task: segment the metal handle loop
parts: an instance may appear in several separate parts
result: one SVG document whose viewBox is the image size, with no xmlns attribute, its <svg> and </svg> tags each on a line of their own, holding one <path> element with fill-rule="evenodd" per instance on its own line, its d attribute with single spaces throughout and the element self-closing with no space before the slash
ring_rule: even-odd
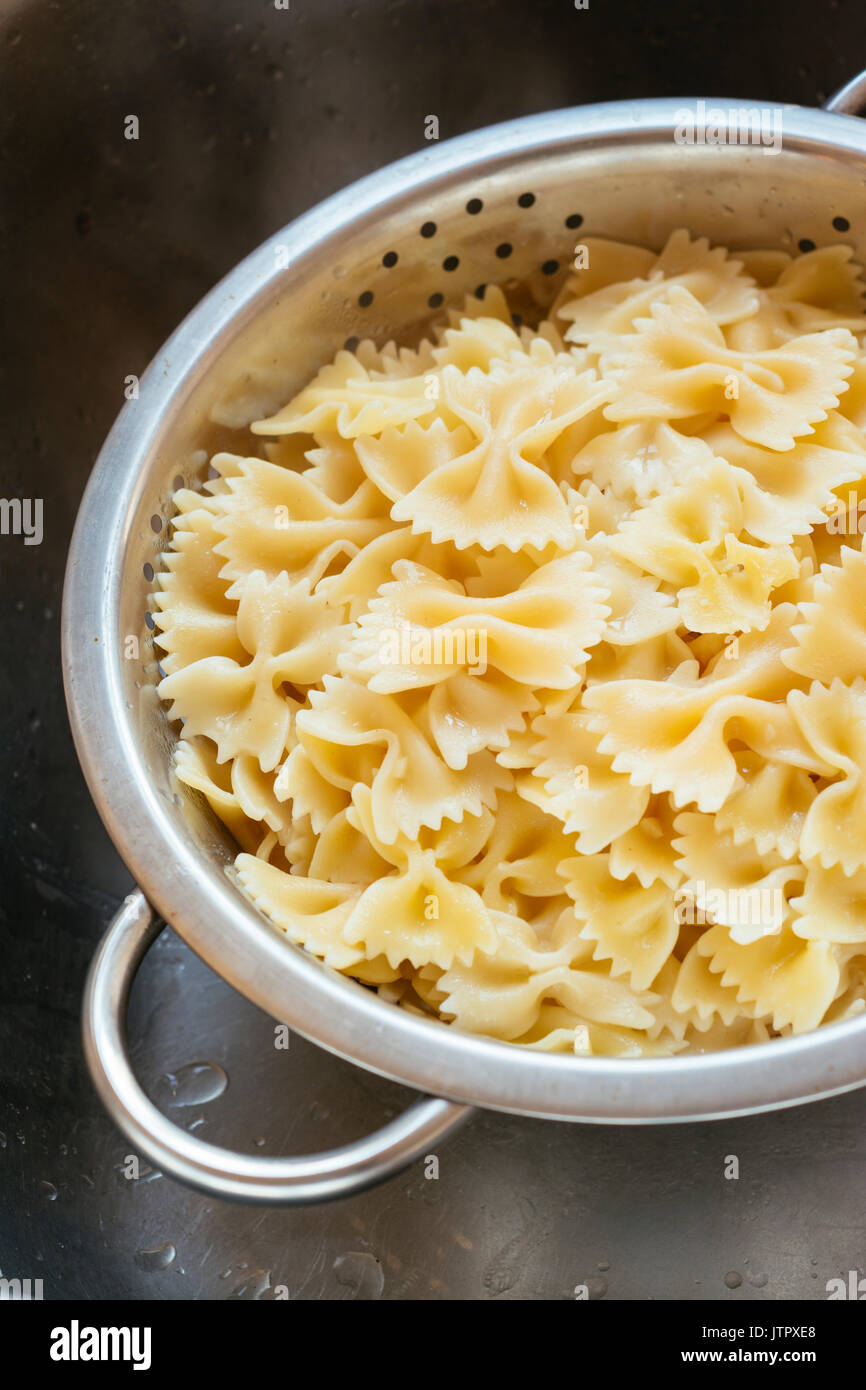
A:
<svg viewBox="0 0 866 1390">
<path fill-rule="evenodd" d="M 82 1023 L 85 1057 L 98 1092 L 115 1123 L 158 1168 L 182 1182 L 221 1198 L 276 1205 L 312 1203 L 345 1196 L 380 1182 L 425 1153 L 468 1118 L 471 1108 L 431 1096 L 422 1098 L 374 1134 L 342 1147 L 312 1156 L 274 1158 L 239 1154 L 207 1143 L 170 1122 L 145 1095 L 131 1067 L 125 1039 L 126 1010 L 131 986 L 146 952 L 165 927 L 140 891 L 128 896 L 105 933 L 92 963 L 85 988 Z"/>
<path fill-rule="evenodd" d="M 866 69 L 858 74 L 831 96 L 824 105 L 824 109 L 835 114 L 843 114 L 857 116 L 866 108 Z"/>
</svg>

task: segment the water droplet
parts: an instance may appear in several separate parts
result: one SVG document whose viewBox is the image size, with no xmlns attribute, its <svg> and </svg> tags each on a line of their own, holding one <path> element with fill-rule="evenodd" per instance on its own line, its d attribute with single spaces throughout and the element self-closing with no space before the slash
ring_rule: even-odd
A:
<svg viewBox="0 0 866 1390">
<path fill-rule="evenodd" d="M 159 1078 L 158 1087 L 169 1105 L 174 1108 L 205 1104 L 215 1099 L 224 1092 L 228 1084 L 228 1078 L 224 1069 L 217 1064 L 209 1062 L 196 1062 L 182 1067 L 175 1073 L 167 1073 Z"/>
<path fill-rule="evenodd" d="M 176 1248 L 172 1243 L 166 1242 L 160 1245 L 141 1249 L 136 1252 L 135 1262 L 139 1268 L 149 1272 L 161 1271 L 169 1267 L 174 1261 L 176 1257 Z"/>
<path fill-rule="evenodd" d="M 253 1271 L 239 1284 L 235 1286 L 228 1297 L 233 1300 L 258 1301 L 270 1288 L 271 1271 L 259 1269 Z"/>
<path fill-rule="evenodd" d="M 372 1254 L 361 1252 L 348 1252 L 336 1258 L 334 1265 L 337 1282 L 351 1291 L 351 1296 L 357 1300 L 374 1300 L 381 1297 L 384 1287 L 384 1274 L 378 1260 Z"/>
<path fill-rule="evenodd" d="M 610 1270 L 611 1266 L 608 1261 L 603 1260 L 598 1263 L 598 1267 L 599 1271 L 606 1272 Z"/>
<path fill-rule="evenodd" d="M 0 1149 L 5 1149 L 7 1146 L 7 1138 L 5 1134 L 0 1130 Z"/>
<path fill-rule="evenodd" d="M 40 1189 L 43 1196 L 49 1201 L 55 1201 L 58 1197 L 58 1189 L 52 1182 L 45 1180 L 40 1180 Z"/>
<path fill-rule="evenodd" d="M 497 1297 L 513 1288 L 519 1277 L 519 1270 L 512 1266 L 501 1266 L 497 1265 L 487 1271 L 484 1278 L 484 1285 L 493 1296 Z"/>
<path fill-rule="evenodd" d="M 741 1286 L 743 1281 L 741 1274 L 735 1271 L 730 1271 L 724 1277 L 724 1282 L 727 1287 L 732 1290 Z"/>
<path fill-rule="evenodd" d="M 759 1288 L 765 1288 L 768 1282 L 768 1277 L 766 1273 L 754 1273 L 749 1276 L 749 1283 L 753 1286 Z"/>
<path fill-rule="evenodd" d="M 600 1300 L 608 1293 L 608 1282 L 604 1277 L 598 1276 L 592 1276 L 585 1281 L 587 1287 L 589 1300 Z"/>
</svg>

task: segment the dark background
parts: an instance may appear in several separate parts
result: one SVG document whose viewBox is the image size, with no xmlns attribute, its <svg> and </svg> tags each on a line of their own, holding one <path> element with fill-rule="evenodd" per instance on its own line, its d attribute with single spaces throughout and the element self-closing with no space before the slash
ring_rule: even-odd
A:
<svg viewBox="0 0 866 1390">
<path fill-rule="evenodd" d="M 105 433 L 121 405 L 124 376 L 138 374 L 179 320 L 239 258 L 301 211 L 355 178 L 422 145 L 425 115 L 438 114 L 441 137 L 541 109 L 631 96 L 693 94 L 817 104 L 866 64 L 866 8 L 860 0 L 699 3 L 599 0 L 577 13 L 571 0 L 416 0 L 412 3 L 293 0 L 285 12 L 262 0 L 33 0 L 1 4 L 3 241 L 3 495 L 44 497 L 45 542 L 0 537 L 0 698 L 3 878 L 0 902 L 0 1273 L 44 1280 L 46 1298 L 264 1298 L 279 1283 L 299 1298 L 568 1298 L 579 1281 L 608 1299 L 822 1299 L 827 1280 L 865 1263 L 866 1092 L 770 1116 L 712 1125 L 626 1130 L 479 1117 L 441 1151 L 440 1181 L 426 1181 L 420 1164 L 377 1191 L 324 1208 L 274 1212 L 219 1204 L 150 1173 L 131 1183 L 118 1170 L 130 1148 L 96 1102 L 80 1054 L 78 1012 L 84 974 L 98 937 L 131 884 L 91 805 L 72 750 L 62 695 L 58 628 L 65 552 L 82 488 Z M 406 1093 L 294 1039 L 287 1054 L 273 1051 L 271 1024 L 166 933 L 142 973 L 130 1023 L 140 1076 L 159 1095 L 161 1074 L 204 1059 L 224 1066 L 230 1084 L 218 1099 L 172 1112 L 207 1138 L 259 1153 L 323 1149 L 373 1128 L 406 1102 Z M 125 115 L 139 115 L 140 141 L 123 140 Z M 740 1158 L 740 1181 L 723 1179 L 728 1154 Z"/>
</svg>

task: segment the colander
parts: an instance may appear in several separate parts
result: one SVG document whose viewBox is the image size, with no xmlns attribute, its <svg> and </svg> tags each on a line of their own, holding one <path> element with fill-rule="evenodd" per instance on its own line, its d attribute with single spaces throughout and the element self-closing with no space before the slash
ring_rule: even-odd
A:
<svg viewBox="0 0 866 1390">
<path fill-rule="evenodd" d="M 178 784 L 170 770 L 174 735 L 157 694 L 158 662 L 148 598 L 168 535 L 172 491 L 206 476 L 208 456 L 219 448 L 249 452 L 248 423 L 279 408 L 340 347 L 359 337 L 415 341 L 432 318 L 488 282 L 510 283 L 520 314 L 537 314 L 553 299 L 583 234 L 605 236 L 658 249 L 677 226 L 733 248 L 809 249 L 842 238 L 866 259 L 866 125 L 851 117 L 866 98 L 866 73 L 836 95 L 825 110 L 766 108 L 781 123 L 782 149 L 772 154 L 756 143 L 682 143 L 683 110 L 698 111 L 698 99 L 621 102 L 540 114 L 432 145 L 333 196 L 267 241 L 210 293 L 159 352 L 107 438 L 81 504 L 68 562 L 63 615 L 65 686 L 78 754 L 99 813 L 141 889 L 125 901 L 97 950 L 86 989 L 83 1044 L 95 1083 L 117 1126 L 163 1171 L 221 1197 L 284 1203 L 319 1200 L 365 1187 L 430 1151 L 477 1106 L 530 1116 L 600 1123 L 670 1122 L 739 1115 L 829 1096 L 866 1083 L 866 1016 L 805 1035 L 723 1053 L 635 1061 L 539 1054 L 404 1012 L 287 942 L 241 893 L 226 872 L 237 849 L 201 799 Z M 356 1144 L 311 1157 L 270 1158 L 232 1154 L 177 1128 L 150 1102 L 132 1072 L 125 1045 L 125 1005 L 137 968 L 166 921 L 219 974 L 269 1014 L 339 1056 L 424 1093 L 402 1116 Z M 733 112 L 763 104 L 715 98 L 707 106 Z"/>
</svg>

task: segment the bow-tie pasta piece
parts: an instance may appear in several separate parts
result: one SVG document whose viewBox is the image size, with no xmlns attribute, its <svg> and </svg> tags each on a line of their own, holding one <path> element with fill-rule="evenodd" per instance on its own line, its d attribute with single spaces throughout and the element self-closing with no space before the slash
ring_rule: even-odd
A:
<svg viewBox="0 0 866 1390">
<path fill-rule="evenodd" d="M 507 745 L 496 754 L 497 761 L 501 767 L 516 771 L 534 768 L 535 762 L 534 748 L 537 742 L 537 736 L 532 729 L 532 721 L 526 721 L 526 727 L 521 730 L 510 733 Z M 549 810 L 548 806 L 542 809 Z"/>
<path fill-rule="evenodd" d="M 263 771 L 257 757 L 241 755 L 231 761 L 231 784 L 239 805 L 248 818 L 256 822 L 261 822 L 271 831 L 275 833 L 280 844 L 288 844 L 292 834 L 292 818 L 278 791 L 278 778 L 273 771 Z"/>
<path fill-rule="evenodd" d="M 456 577 L 464 580 L 475 567 L 471 563 L 465 568 L 444 546 L 435 546 L 429 537 L 413 536 L 408 526 L 386 531 L 369 542 L 336 573 L 325 574 L 316 585 L 316 594 L 327 598 L 329 606 L 344 608 L 348 619 L 355 621 L 364 613 L 383 587 L 392 579 L 393 568 L 399 561 L 408 560 L 435 571 L 452 568 Z"/>
<path fill-rule="evenodd" d="M 416 843 L 402 834 L 389 844 L 379 839 L 372 793 L 360 784 L 353 791 L 353 805 L 346 818 L 388 868 L 364 889 L 342 931 L 348 944 L 363 945 L 368 957 L 384 956 L 392 966 L 435 967 L 443 971 L 457 962 L 470 966 L 477 950 L 495 951 L 498 939 L 494 920 L 477 891 L 444 871 L 460 867 L 481 849 L 493 821 L 486 811 L 477 817 L 465 816 L 461 823 L 446 822 L 437 830 L 424 830 Z"/>
<path fill-rule="evenodd" d="M 793 448 L 797 436 L 811 433 L 813 426 L 838 405 L 857 354 L 857 341 L 847 329 L 836 329 L 800 336 L 779 347 L 745 356 L 727 347 L 721 329 L 686 289 L 672 288 L 666 301 L 654 303 L 649 317 L 636 320 L 636 334 L 599 336 L 601 377 L 618 385 L 618 396 L 604 411 L 610 420 L 618 422 L 646 419 L 685 420 L 709 411 L 728 417 L 734 430 L 744 439 L 777 451 Z"/>
<path fill-rule="evenodd" d="M 573 1054 L 580 1057 L 601 1057 L 632 1058 L 669 1056 L 675 1054 L 682 1045 L 671 1038 L 651 1040 L 649 1031 L 586 1022 L 568 1009 L 551 1001 L 543 1001 L 535 1024 L 524 1034 L 513 1040 L 516 1044 L 535 1051 Z"/>
<path fill-rule="evenodd" d="M 450 365 L 441 372 L 442 402 L 469 432 L 472 442 L 452 460 L 439 463 L 391 508 L 394 521 L 411 522 L 414 530 L 431 534 L 435 541 L 451 540 L 460 550 L 475 544 L 488 551 L 502 545 L 515 552 L 529 545 L 539 550 L 552 543 L 566 550 L 574 546 L 574 526 L 560 489 L 540 465 L 544 452 L 566 428 L 611 395 L 611 388 L 591 370 L 579 372 L 571 366 L 495 364 L 488 374 L 474 368 L 463 375 Z"/>
<path fill-rule="evenodd" d="M 444 817 L 458 822 L 464 814 L 479 815 L 483 807 L 495 805 L 497 788 L 507 787 L 512 779 L 486 750 L 472 758 L 461 772 L 450 769 L 418 727 L 413 715 L 393 696 L 374 692 L 356 682 L 327 676 L 322 690 L 309 692 L 310 707 L 301 711 L 296 721 L 297 737 L 323 778 L 349 791 L 361 780 L 371 789 L 377 833 L 384 843 L 393 843 L 400 832 L 416 839 L 422 826 L 439 827 Z"/>
<path fill-rule="evenodd" d="M 795 1032 L 809 1031 L 819 1025 L 835 997 L 840 979 L 840 970 L 831 945 L 824 941 L 804 941 L 786 927 L 779 933 L 746 945 L 735 942 L 723 924 L 710 928 L 699 940 L 696 950 L 708 960 L 710 972 L 719 975 L 721 985 L 735 990 L 738 1003 L 750 1007 L 757 1014 L 771 1014 L 774 1028 L 792 1027 Z"/>
<path fill-rule="evenodd" d="M 309 816 L 313 830 L 317 835 L 321 834 L 332 820 L 346 809 L 350 802 L 349 792 L 345 788 L 335 785 L 322 776 L 301 743 L 296 743 L 278 770 L 275 782 L 275 793 L 281 802 L 291 801 L 293 813 L 296 817 Z"/>
<path fill-rule="evenodd" d="M 752 1017 L 744 1005 L 736 1001 L 736 990 L 724 988 L 709 970 L 707 962 L 691 947 L 682 962 L 674 955 L 666 964 L 652 988 L 658 1002 L 652 1006 L 655 1020 L 649 1036 L 669 1045 L 671 1052 L 685 1051 L 707 1053 L 769 1040 L 771 1020 Z"/>
<path fill-rule="evenodd" d="M 468 453 L 474 446 L 474 437 L 467 427 L 459 423 L 452 430 L 440 417 L 425 426 L 412 422 L 400 429 L 385 429 L 378 437 L 362 436 L 356 440 L 355 449 L 366 475 L 386 498 L 395 503 L 414 491 L 428 475 Z"/>
<path fill-rule="evenodd" d="M 717 1021 L 726 1028 L 733 1025 L 753 1006 L 739 999 L 736 984 L 723 983 L 721 974 L 713 971 L 711 958 L 701 947 L 703 934 L 689 949 L 679 968 L 671 997 L 672 1009 L 688 1022 L 692 1021 L 697 1029 L 704 1032 Z"/>
<path fill-rule="evenodd" d="M 265 914 L 291 940 L 305 947 L 336 970 L 351 969 L 364 959 L 364 953 L 344 942 L 342 930 L 360 894 L 358 885 L 350 883 L 328 883 L 285 873 L 276 867 L 250 855 L 240 855 L 235 863 L 240 884 Z"/>
<path fill-rule="evenodd" d="M 308 578 L 313 585 L 339 556 L 349 557 L 389 528 L 385 503 L 367 480 L 345 502 L 339 504 L 308 480 L 307 476 L 259 459 L 239 459 L 237 475 L 229 477 L 227 491 L 215 501 L 216 527 L 222 537 L 216 551 L 225 558 L 220 577 L 233 582 L 228 591 L 229 598 L 239 597 L 250 574 L 262 570 L 272 580 L 285 573 L 296 579 Z"/>
<path fill-rule="evenodd" d="M 203 795 L 218 818 L 228 829 L 242 849 L 253 854 L 258 850 L 268 830 L 259 817 L 253 821 L 241 806 L 233 784 L 233 763 L 218 764 L 214 745 L 209 740 L 201 738 L 182 738 L 178 743 L 174 754 L 173 767 L 179 782 Z"/>
<path fill-rule="evenodd" d="M 424 374 L 407 377 L 390 375 L 369 370 L 350 351 L 340 350 L 333 363 L 321 368 L 314 380 L 277 414 L 253 423 L 250 428 L 254 434 L 267 436 L 334 431 L 346 439 L 377 433 L 385 428 L 399 426 L 433 413 L 436 406 Z"/>
<path fill-rule="evenodd" d="M 603 630 L 603 642 L 615 647 L 637 646 L 674 631 L 680 624 L 679 612 L 672 595 L 660 588 L 661 579 L 642 574 L 640 568 L 612 551 L 608 537 L 599 533 L 586 542 L 586 549 L 592 560 L 592 575 L 608 591 L 605 601 L 610 611 Z"/>
<path fill-rule="evenodd" d="M 610 760 L 599 752 L 597 736 L 590 731 L 587 714 L 577 711 L 556 717 L 542 716 L 534 721 L 533 728 L 537 740 L 531 752 L 535 763 L 531 774 L 518 779 L 518 793 L 562 821 L 565 835 L 576 835 L 576 848 L 583 854 L 595 854 L 638 824 L 647 806 L 650 794 L 646 789 L 631 786 L 627 777 L 613 771 Z"/>
<path fill-rule="evenodd" d="M 156 632 L 154 640 L 164 651 L 161 661 L 162 670 L 169 675 L 205 657 L 217 656 L 234 661 L 243 661 L 244 653 L 237 635 L 237 604 L 227 597 L 226 586 L 220 575 L 223 562 L 215 549 L 220 539 L 211 508 L 198 495 L 184 490 L 187 505 L 174 520 L 171 549 L 166 553 L 157 591 L 152 597 Z"/>
<path fill-rule="evenodd" d="M 674 894 L 663 882 L 657 881 L 645 888 L 637 881 L 618 881 L 611 876 L 609 855 L 605 853 L 566 860 L 559 866 L 567 892 L 573 903 L 582 939 L 595 943 L 594 960 L 610 960 L 611 975 L 627 975 L 634 989 L 649 989 L 676 944 L 679 932 Z"/>
<path fill-rule="evenodd" d="M 639 506 L 668 491 L 672 486 L 685 481 L 696 467 L 712 463 L 714 454 L 703 438 L 682 434 L 665 422 L 651 421 L 623 425 L 597 433 L 573 457 L 571 468 L 575 474 L 589 477 L 600 489 L 610 488 L 615 496 L 627 500 L 631 506 Z"/>
<path fill-rule="evenodd" d="M 537 712 L 540 702 L 532 691 L 496 671 L 491 671 L 481 680 L 471 673 L 460 672 L 433 687 L 423 712 L 423 724 L 447 765 L 455 769 L 465 768 L 469 758 L 486 748 L 498 754 L 507 752 L 515 737 L 525 730 L 527 716 Z M 500 766 L 510 766 L 510 762 L 502 761 Z"/>
<path fill-rule="evenodd" d="M 573 269 L 549 311 L 549 317 L 554 320 L 563 317 L 563 308 L 576 298 L 584 298 L 608 286 L 626 283 L 640 277 L 646 277 L 657 259 L 657 253 L 642 247 L 609 239 L 588 236 L 580 238 L 574 258 Z"/>
<path fill-rule="evenodd" d="M 586 688 L 624 680 L 659 682 L 674 676 L 678 679 L 687 679 L 690 672 L 696 676 L 700 673 L 700 665 L 691 646 L 675 631 L 665 631 L 640 642 L 629 644 L 614 644 L 605 639 L 595 650 L 586 674 Z"/>
<path fill-rule="evenodd" d="M 259 845 L 256 851 L 256 857 L 285 872 L 309 878 L 312 859 L 316 844 L 316 838 L 308 817 L 294 817 L 289 823 L 287 837 L 280 841 L 275 832 L 271 832 Z"/>
<path fill-rule="evenodd" d="M 497 939 L 495 925 L 480 896 L 465 884 L 451 880 L 439 869 L 431 851 L 413 850 L 402 872 L 382 877 L 365 889 L 344 926 L 343 935 L 349 946 L 363 946 L 366 956 L 382 955 L 395 967 L 405 960 L 416 967 L 430 963 L 447 970 L 456 960 L 470 966 L 477 950 L 496 951 Z"/>
<path fill-rule="evenodd" d="M 744 272 L 753 279 L 759 288 L 766 288 L 772 286 L 787 267 L 791 265 L 793 258 L 789 253 L 775 250 L 761 249 L 737 250 L 736 257 L 742 264 Z"/>
<path fill-rule="evenodd" d="M 848 390 L 843 397 L 839 408 L 840 414 L 861 431 L 866 430 L 866 355 L 862 351 L 856 362 L 851 376 L 848 381 Z"/>
<path fill-rule="evenodd" d="M 369 957 L 355 947 L 347 945 L 344 939 L 344 927 L 361 892 L 357 885 L 345 883 L 324 883 L 296 872 L 288 873 L 260 858 L 240 854 L 235 864 L 239 883 L 264 915 L 291 940 L 322 960 L 330 968 L 349 972 L 364 983 L 375 985 L 396 981 L 401 978 L 399 970 L 389 964 L 384 956 Z"/>
<path fill-rule="evenodd" d="M 393 861 L 382 855 L 377 847 L 352 819 L 352 807 L 350 803 L 325 823 L 318 834 L 309 867 L 310 878 L 335 883 L 340 882 L 358 884 L 365 888 L 393 871 Z"/>
<path fill-rule="evenodd" d="M 576 489 L 565 486 L 564 494 L 578 539 L 578 544 L 585 543 L 589 539 L 613 534 L 630 513 L 629 503 L 624 499 L 616 497 L 611 487 L 600 489 L 592 480 L 584 478 Z"/>
<path fill-rule="evenodd" d="M 575 688 L 590 648 L 600 639 L 608 611 L 604 602 L 608 591 L 595 579 L 589 554 L 574 553 L 537 568 L 516 591 L 498 596 L 469 596 L 457 581 L 447 580 L 419 565 L 399 560 L 394 567 L 394 582 L 384 585 L 366 613 L 361 615 L 341 664 L 344 672 L 376 689 L 387 693 L 433 685 L 468 669 L 482 679 L 488 667 L 528 687 Z"/>
<path fill-rule="evenodd" d="M 625 982 L 614 980 L 588 958 L 591 952 L 578 935 L 573 917 L 567 911 L 562 916 L 549 944 L 541 946 L 526 927 L 504 915 L 498 916 L 499 936 L 495 952 L 479 953 L 471 970 L 455 964 L 437 982 L 444 997 L 440 1009 L 466 1031 L 491 1035 L 510 1041 L 527 1035 L 539 1021 L 544 1003 L 557 1003 L 572 1014 L 571 1033 L 578 1022 L 606 1023 L 639 1030 L 652 1024 L 652 1014 Z"/>
<path fill-rule="evenodd" d="M 775 609 L 770 623 L 763 634 L 749 634 L 739 639 L 735 655 L 721 654 L 702 677 L 687 668 L 664 680 L 617 680 L 589 688 L 582 701 L 591 714 L 589 728 L 600 737 L 599 750 L 612 758 L 613 770 L 629 775 L 632 785 L 648 787 L 655 793 L 670 792 L 677 807 L 694 801 L 702 812 L 718 811 L 733 790 L 739 772 L 728 742 L 735 738 L 760 753 L 822 775 L 832 770 L 829 763 L 806 741 L 784 700 L 790 677 L 780 659 L 780 651 L 790 643 L 790 623 L 795 611 L 790 605 Z"/>
<path fill-rule="evenodd" d="M 300 687 L 318 682 L 325 671 L 333 668 L 343 632 L 340 613 L 329 609 L 322 598 L 310 593 L 306 580 L 292 586 L 285 572 L 270 584 L 262 572 L 251 574 L 241 596 L 237 618 L 238 639 L 250 659 L 244 664 L 223 656 L 206 656 L 161 681 L 160 696 L 171 703 L 171 717 L 184 719 L 186 735 L 204 734 L 215 740 L 221 762 L 245 753 L 257 758 L 265 771 L 273 770 L 287 745 L 292 715 L 300 703 L 281 689 L 284 682 Z"/>
<path fill-rule="evenodd" d="M 866 327 L 862 303 L 862 278 L 859 266 L 853 261 L 851 247 L 834 245 L 806 253 L 793 260 L 789 257 L 775 265 L 766 259 L 762 267 L 753 261 L 751 270 L 760 280 L 758 311 L 747 319 L 731 325 L 726 330 L 727 345 L 739 351 L 751 353 L 775 347 L 796 336 L 825 329 L 841 328 L 860 334 Z"/>
<path fill-rule="evenodd" d="M 439 345 L 432 350 L 432 358 L 437 368 L 452 366 L 464 372 L 474 368 L 487 371 L 495 361 L 507 360 L 511 352 L 522 352 L 522 343 L 519 335 L 511 325 L 497 318 L 484 316 L 468 317 L 461 318 L 458 326 L 449 327 L 441 334 Z"/>
<path fill-rule="evenodd" d="M 814 682 L 808 693 L 793 690 L 788 698 L 788 706 L 809 747 L 829 766 L 832 782 L 819 791 L 806 816 L 800 842 L 800 851 L 805 859 L 816 858 L 825 869 L 840 865 L 845 873 L 850 874 L 866 865 L 866 724 L 866 681 L 860 678 L 848 686 L 838 679 L 828 688 Z"/>
<path fill-rule="evenodd" d="M 712 920 L 726 923 L 733 941 L 746 944 L 779 932 L 790 913 L 789 898 L 793 884 L 795 892 L 806 876 L 802 865 L 788 863 L 773 851 L 762 855 L 750 844 L 735 845 L 732 835 L 719 832 L 715 818 L 697 813 L 684 813 L 674 823 L 677 836 L 672 845 L 679 855 L 677 866 L 686 877 L 681 891 L 693 898 L 697 910 Z"/>
<path fill-rule="evenodd" d="M 561 824 L 543 810 L 513 792 L 505 792 L 499 797 L 488 840 L 478 855 L 458 871 L 460 879 L 476 889 L 491 909 L 523 917 L 543 933 L 552 902 L 556 918 L 566 904 L 559 868 L 563 860 L 574 852 L 574 840 L 564 834 Z"/>
<path fill-rule="evenodd" d="M 842 485 L 834 490 L 834 499 L 827 510 L 828 514 L 825 525 L 815 527 L 810 536 L 814 553 L 816 572 L 822 564 L 840 565 L 844 548 L 855 548 L 866 533 L 866 474 L 847 485 Z M 807 595 L 807 601 L 813 596 Z"/>
<path fill-rule="evenodd" d="M 599 333 L 626 334 L 632 331 L 635 320 L 649 313 L 653 303 L 667 295 L 673 287 L 682 287 L 704 306 L 711 319 L 719 325 L 730 324 L 753 315 L 758 309 L 759 301 L 754 282 L 746 275 L 740 262 L 729 257 L 724 248 L 712 248 L 705 237 L 692 242 L 684 229 L 674 232 L 646 276 L 607 286 L 561 307 L 558 314 L 572 323 L 565 337 L 571 342 L 593 344 Z"/>
<path fill-rule="evenodd" d="M 801 603 L 800 610 L 804 621 L 791 627 L 797 645 L 782 653 L 782 659 L 791 670 L 805 677 L 829 684 L 835 677 L 847 683 L 866 675 L 866 550 L 842 547 L 839 566 L 823 565 L 814 583 L 812 601 Z"/>
<path fill-rule="evenodd" d="M 372 791 L 361 783 L 357 783 L 352 790 L 351 804 L 346 811 L 347 820 L 369 843 L 382 860 L 393 868 L 404 869 L 417 850 L 432 855 L 437 866 L 447 873 L 465 868 L 482 855 L 493 831 L 494 814 L 485 807 L 478 815 L 466 814 L 458 821 L 444 819 L 439 827 L 421 827 L 416 840 L 400 832 L 390 843 L 382 841 L 377 830 Z"/>
<path fill-rule="evenodd" d="M 354 357 L 373 379 L 383 378 L 390 379 L 417 377 L 419 373 L 428 369 L 432 363 L 432 343 L 425 338 L 415 349 L 397 344 L 395 340 L 390 340 L 378 349 L 373 339 L 362 339 L 354 350 Z"/>
<path fill-rule="evenodd" d="M 853 251 L 849 246 L 837 245 L 817 249 L 796 258 L 781 273 L 773 286 L 765 291 L 767 301 L 781 309 L 788 319 L 793 333 L 809 333 L 831 328 L 843 328 L 855 333 L 866 332 L 866 315 L 863 311 L 863 300 L 866 289 L 862 268 L 853 258 Z"/>
<path fill-rule="evenodd" d="M 866 973 L 863 968 L 866 964 L 862 956 L 843 965 L 840 990 L 824 1018 L 823 1024 L 842 1022 L 856 1018 L 863 1018 L 866 1013 L 866 994 L 863 989 L 866 985 Z"/>
<path fill-rule="evenodd" d="M 805 940 L 826 941 L 842 946 L 866 947 L 866 870 L 860 869 L 847 876 L 839 866 L 823 869 L 818 863 L 810 863 L 801 896 L 792 898 L 791 905 L 799 915 L 792 922 L 792 931 Z"/>
<path fill-rule="evenodd" d="M 673 832 L 673 813 L 666 798 L 657 798 L 658 805 L 651 803 L 647 814 L 634 826 L 611 841 L 609 868 L 613 877 L 621 881 L 633 875 L 644 888 L 660 880 L 673 890 L 679 888 L 684 874 L 677 864 L 677 855 L 672 842 Z"/>
<path fill-rule="evenodd" d="M 319 432 L 316 436 L 316 447 L 309 449 L 307 436 L 289 435 L 265 443 L 264 450 L 268 463 L 303 475 L 304 480 L 334 502 L 343 505 L 351 500 L 362 486 L 366 477 L 353 440 L 345 440 L 335 432 Z M 366 488 L 362 496 L 370 497 L 370 490 Z"/>
<path fill-rule="evenodd" d="M 862 477 L 866 471 L 866 445 L 860 432 L 840 415 L 833 411 L 825 421 L 817 424 L 812 434 L 798 441 L 792 449 L 780 452 L 745 442 L 726 422 L 715 425 L 705 432 L 706 443 L 716 455 L 730 464 L 736 472 L 746 504 L 742 521 L 751 536 L 768 545 L 785 545 L 827 521 L 827 512 L 838 506 L 838 499 L 833 489 Z M 746 474 L 751 475 L 754 486 L 749 485 Z"/>
<path fill-rule="evenodd" d="M 646 996 L 651 1002 L 653 1021 L 646 1032 L 652 1040 L 666 1042 L 672 1053 L 684 1049 L 686 1045 L 685 1038 L 689 1028 L 703 1030 L 711 1025 L 702 1023 L 694 1013 L 681 1013 L 674 1007 L 672 996 L 678 980 L 680 965 L 676 952 L 680 947 L 679 937 L 674 951 L 665 962 L 653 982 L 652 991 Z"/>
<path fill-rule="evenodd" d="M 770 618 L 771 592 L 797 576 L 800 566 L 790 546 L 762 546 L 737 538 L 748 523 L 750 478 L 719 459 L 695 468 L 687 480 L 632 514 L 608 542 L 612 552 L 679 589 L 678 606 L 684 625 L 692 632 L 732 633 L 765 628 Z"/>
<path fill-rule="evenodd" d="M 586 298 L 609 286 L 626 283 L 641 277 L 646 277 L 657 259 L 656 253 L 641 247 L 604 238 L 582 237 L 576 250 L 573 272 L 568 277 L 548 312 L 550 320 L 564 319 L 568 321 L 564 311 L 574 300 Z"/>
<path fill-rule="evenodd" d="M 815 783 L 808 773 L 797 767 L 771 761 L 747 750 L 735 754 L 739 780 L 723 806 L 716 814 L 715 821 L 718 831 L 731 834 L 734 845 L 752 844 L 760 855 L 776 852 L 788 861 L 798 853 L 803 826 L 810 807 L 817 793 Z"/>
</svg>

